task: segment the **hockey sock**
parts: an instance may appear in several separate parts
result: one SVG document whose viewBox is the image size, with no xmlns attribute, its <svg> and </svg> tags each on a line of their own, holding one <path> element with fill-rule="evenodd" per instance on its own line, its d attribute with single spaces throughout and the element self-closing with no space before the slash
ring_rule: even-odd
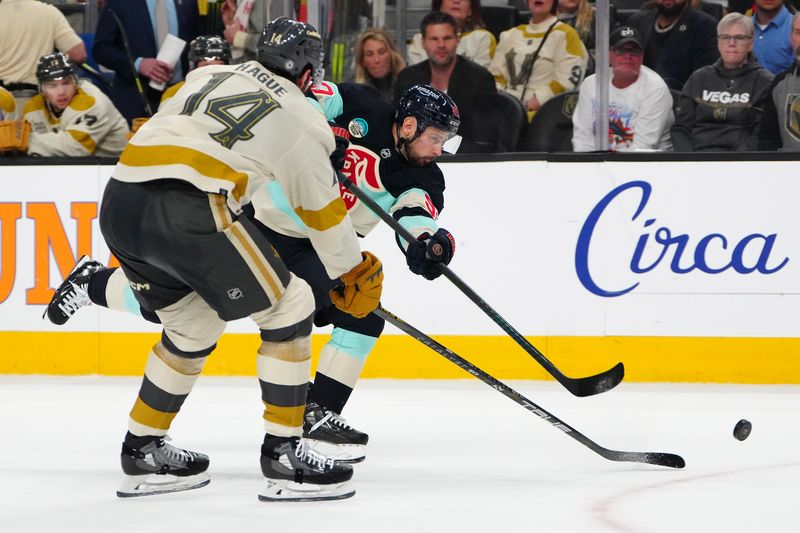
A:
<svg viewBox="0 0 800 533">
<path fill-rule="evenodd" d="M 108 307 L 106 292 L 109 280 L 109 279 L 115 272 L 119 270 L 121 274 L 121 269 L 115 268 L 109 268 L 100 270 L 90 275 L 87 290 L 88 295 L 92 303 L 104 307 Z"/>
<path fill-rule="evenodd" d="M 304 336 L 289 341 L 279 342 L 263 341 L 258 351 L 257 366 L 257 373 L 262 394 L 262 398 L 265 408 L 263 415 L 266 433 L 278 437 L 302 437 L 302 425 L 306 401 L 311 359 L 311 347 L 310 336 Z"/>
<path fill-rule="evenodd" d="M 320 355 L 320 360 L 314 381 L 312 400 L 330 410 L 340 414 L 358 380 L 368 355 L 374 346 L 377 338 L 335 327 L 331 339 L 323 348 Z"/>
<path fill-rule="evenodd" d="M 90 277 L 87 291 L 92 303 L 115 310 L 140 315 L 149 322 L 160 324 L 160 320 L 156 313 L 145 309 L 141 308 L 121 268 L 109 268 L 97 272 Z"/>
<path fill-rule="evenodd" d="M 165 435 L 168 431 L 172 421 L 177 414 L 200 374 L 205 358 L 189 359 L 172 354 L 159 342 L 149 354 L 141 387 L 136 401 L 129 417 L 128 430 L 133 436 Z"/>
</svg>

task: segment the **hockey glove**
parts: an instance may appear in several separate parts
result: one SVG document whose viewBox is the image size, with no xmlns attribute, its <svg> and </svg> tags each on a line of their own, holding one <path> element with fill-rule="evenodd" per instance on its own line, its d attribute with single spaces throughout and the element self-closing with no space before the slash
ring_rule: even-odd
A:
<svg viewBox="0 0 800 533">
<path fill-rule="evenodd" d="M 334 151 L 331 153 L 330 157 L 331 163 L 335 170 L 341 171 L 343 167 L 347 149 L 349 145 L 350 136 L 348 130 L 331 121 L 329 124 L 333 132 L 336 144 Z"/>
<path fill-rule="evenodd" d="M 31 125 L 26 121 L 20 119 L 15 121 L 0 121 L 0 152 L 15 151 L 27 152 L 29 135 L 31 131 Z"/>
<path fill-rule="evenodd" d="M 378 258 L 369 252 L 363 251 L 362 255 L 363 261 L 357 265 L 349 272 L 340 277 L 343 285 L 329 292 L 332 303 L 340 310 L 357 318 L 363 318 L 378 307 L 382 290 L 383 275 L 382 264 Z"/>
<path fill-rule="evenodd" d="M 446 265 L 451 261 L 455 251 L 455 241 L 453 237 L 447 230 L 441 228 L 431 236 L 428 232 L 420 234 L 417 241 L 409 244 L 406 253 L 407 263 L 411 272 L 422 276 L 429 280 L 433 280 L 440 276 L 442 272 L 439 267 L 439 263 Z"/>
</svg>

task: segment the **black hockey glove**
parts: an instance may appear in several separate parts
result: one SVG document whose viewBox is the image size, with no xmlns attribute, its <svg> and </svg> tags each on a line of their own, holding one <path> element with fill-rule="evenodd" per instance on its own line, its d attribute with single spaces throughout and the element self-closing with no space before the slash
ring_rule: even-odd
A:
<svg viewBox="0 0 800 533">
<path fill-rule="evenodd" d="M 343 167 L 346 154 L 346 150 L 349 145 L 350 136 L 348 130 L 333 122 L 328 122 L 333 132 L 336 144 L 334 151 L 330 154 L 330 160 L 332 165 L 336 171 L 341 171 Z"/>
<path fill-rule="evenodd" d="M 417 241 L 410 243 L 406 252 L 407 263 L 411 272 L 422 276 L 429 280 L 433 280 L 440 276 L 442 272 L 437 263 L 449 264 L 455 252 L 455 241 L 453 237 L 447 230 L 440 228 L 433 236 L 426 232 L 419 236 Z"/>
</svg>

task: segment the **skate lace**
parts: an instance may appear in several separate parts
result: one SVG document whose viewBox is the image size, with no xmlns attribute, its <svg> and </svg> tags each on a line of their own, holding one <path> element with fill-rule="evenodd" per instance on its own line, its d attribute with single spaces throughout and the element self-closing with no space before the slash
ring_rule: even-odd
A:
<svg viewBox="0 0 800 533">
<path fill-rule="evenodd" d="M 300 439 L 294 451 L 296 458 L 311 465 L 323 470 L 333 468 L 335 462 L 333 458 L 329 458 L 311 447 L 304 439 Z"/>
<path fill-rule="evenodd" d="M 59 309 L 68 317 L 71 317 L 77 310 L 91 302 L 84 287 L 80 285 L 70 282 L 71 285 L 74 290 L 66 293 L 61 301 L 58 305 Z"/>
<path fill-rule="evenodd" d="M 192 461 L 194 457 L 192 453 L 167 443 L 172 439 L 167 436 L 162 438 L 159 447 L 162 448 L 162 452 L 166 458 L 176 463 L 184 464 Z"/>
<path fill-rule="evenodd" d="M 324 417 L 317 422 L 312 427 L 310 431 L 313 431 L 322 426 L 327 422 L 336 427 L 340 429 L 346 430 L 350 430 L 353 428 L 349 426 L 344 418 L 332 411 L 327 411 Z"/>
</svg>

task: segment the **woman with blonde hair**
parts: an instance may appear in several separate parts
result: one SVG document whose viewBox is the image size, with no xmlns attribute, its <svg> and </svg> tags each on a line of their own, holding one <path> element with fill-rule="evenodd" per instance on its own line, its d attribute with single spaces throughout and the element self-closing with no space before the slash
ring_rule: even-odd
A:
<svg viewBox="0 0 800 533">
<path fill-rule="evenodd" d="M 363 83 L 375 87 L 381 94 L 384 100 L 391 103 L 393 88 L 399 72 L 405 68 L 406 64 L 402 57 L 397 50 L 393 40 L 386 30 L 379 28 L 372 28 L 365 31 L 359 36 L 355 48 L 355 71 L 354 82 Z"/>
<path fill-rule="evenodd" d="M 466 58 L 488 69 L 496 47 L 496 40 L 493 34 L 486 29 L 482 18 L 480 0 L 433 0 L 431 10 L 445 12 L 453 16 L 458 25 L 457 30 L 460 37 L 457 54 Z M 413 35 L 407 50 L 408 64 L 412 65 L 427 60 L 428 56 L 422 46 L 422 32 Z"/>
<path fill-rule="evenodd" d="M 575 29 L 584 45 L 590 54 L 590 62 L 587 70 L 587 74 L 593 73 L 594 69 L 593 60 L 595 56 L 596 30 L 596 12 L 595 7 L 586 0 L 558 0 L 557 15 L 559 20 L 569 25 Z M 609 21 L 609 30 L 612 31 L 619 26 L 619 22 L 612 17 Z"/>
</svg>

